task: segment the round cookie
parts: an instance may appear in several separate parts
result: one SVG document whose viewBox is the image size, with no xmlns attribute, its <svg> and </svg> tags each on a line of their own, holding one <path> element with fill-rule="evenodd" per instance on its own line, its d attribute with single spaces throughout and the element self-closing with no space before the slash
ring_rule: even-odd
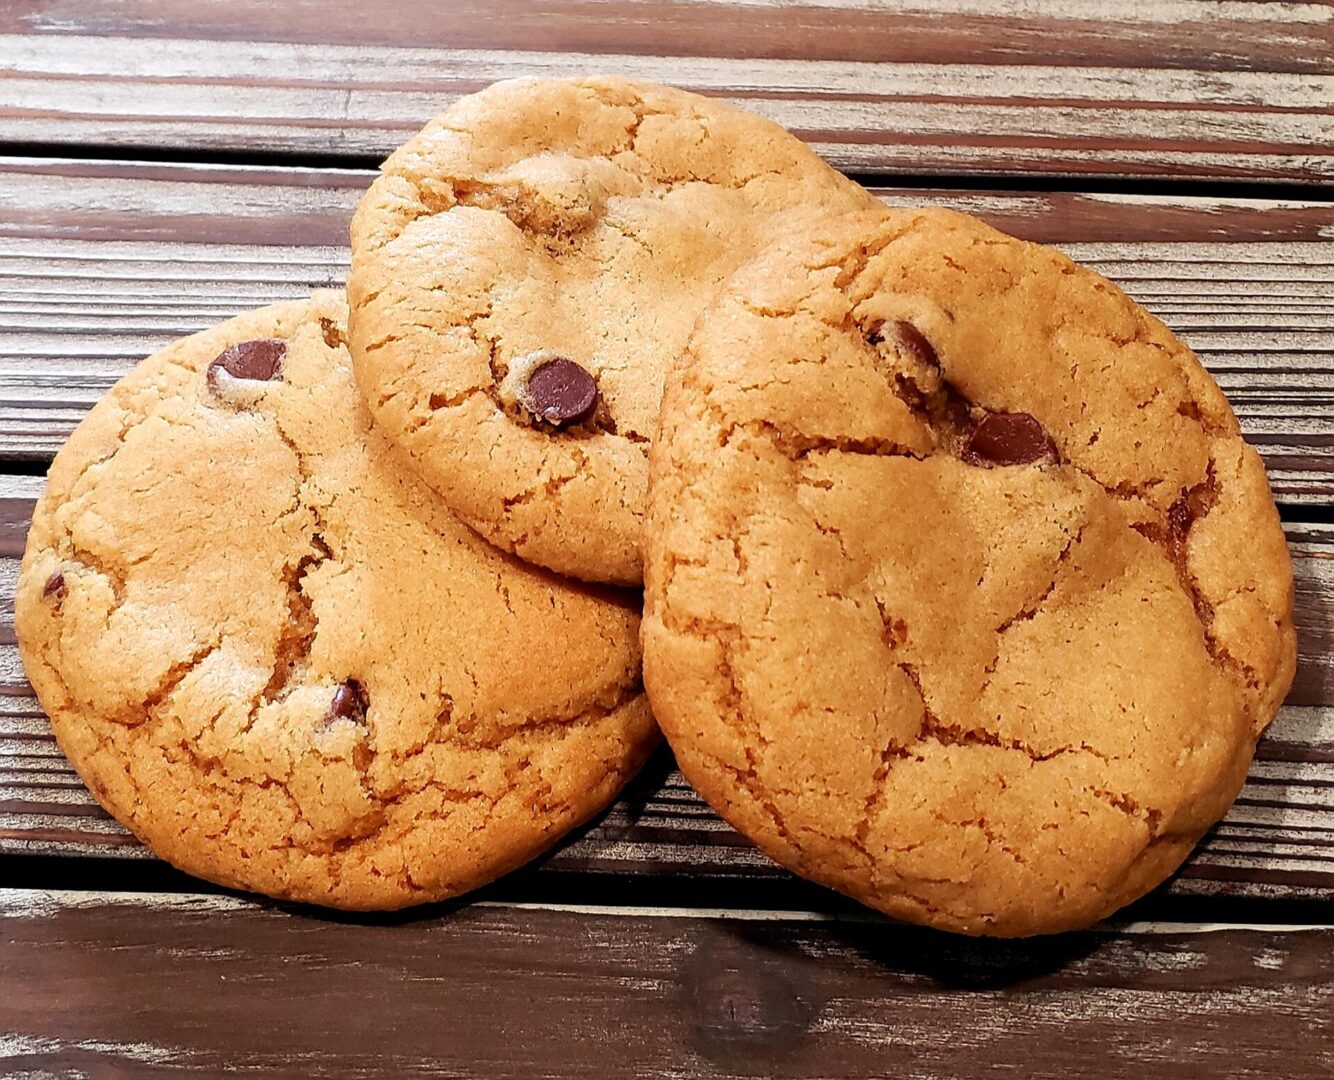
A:
<svg viewBox="0 0 1334 1080">
<path fill-rule="evenodd" d="M 46 493 L 35 510 L 17 590 L 16 622 L 23 661 L 62 747 L 100 802 L 159 855 L 198 877 L 279 897 L 352 909 L 390 909 L 465 892 L 530 859 L 609 802 L 657 739 L 640 682 L 636 610 L 630 600 L 561 580 L 492 549 L 450 514 L 375 430 L 357 395 L 344 339 L 346 308 L 342 294 L 323 293 L 248 314 L 167 347 L 138 365 L 84 420 L 51 467 Z"/>
<path fill-rule="evenodd" d="M 456 512 L 491 541 L 527 560 L 585 580 L 633 584 L 641 580 L 639 544 L 648 471 L 647 456 L 666 370 L 683 348 L 695 319 L 724 278 L 800 217 L 877 206 L 870 194 L 833 171 L 786 130 L 719 102 L 672 89 L 604 77 L 573 80 L 504 82 L 458 102 L 392 155 L 358 208 L 352 227 L 350 343 L 357 377 L 376 419 Z"/>
<path fill-rule="evenodd" d="M 1164 880 L 1239 792 L 1255 744 L 1291 684 L 1295 661 L 1290 560 L 1260 460 L 1243 441 L 1225 398 L 1189 349 L 1106 280 L 1050 249 L 1012 239 L 964 215 L 930 211 L 854 215 L 781 243 L 743 269 L 704 317 L 666 391 L 653 459 L 646 539 L 645 682 L 657 717 L 690 781 L 730 822 L 787 867 L 905 920 L 972 934 L 1024 935 L 1086 926 Z"/>
</svg>

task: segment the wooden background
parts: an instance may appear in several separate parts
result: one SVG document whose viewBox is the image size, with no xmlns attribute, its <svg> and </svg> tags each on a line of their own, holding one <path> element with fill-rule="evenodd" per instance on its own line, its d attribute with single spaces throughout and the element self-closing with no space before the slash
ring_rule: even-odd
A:
<svg viewBox="0 0 1334 1080">
<path fill-rule="evenodd" d="M 183 1071 L 302 1076 L 872 1076 L 1334 1076 L 1334 126 L 1334 7 L 1324 3 L 1028 0 L 412 0 L 392 5 L 359 0 L 0 0 L 0 1076 L 153 1076 Z M 241 310 L 343 280 L 347 217 L 383 154 L 456 97 L 504 76 L 620 72 L 723 96 L 784 123 L 890 203 L 945 202 L 1094 264 L 1185 335 L 1217 377 L 1267 462 L 1295 556 L 1301 660 L 1295 689 L 1260 751 L 1242 798 L 1174 880 L 1113 923 L 1085 934 L 1018 943 L 973 942 L 887 924 L 778 870 L 720 822 L 687 788 L 664 753 L 603 818 L 541 863 L 486 890 L 480 900 L 392 918 L 346 918 L 225 895 L 166 869 L 96 807 L 58 751 L 18 664 L 9 616 L 28 515 L 51 456 L 94 400 L 151 348 Z"/>
</svg>

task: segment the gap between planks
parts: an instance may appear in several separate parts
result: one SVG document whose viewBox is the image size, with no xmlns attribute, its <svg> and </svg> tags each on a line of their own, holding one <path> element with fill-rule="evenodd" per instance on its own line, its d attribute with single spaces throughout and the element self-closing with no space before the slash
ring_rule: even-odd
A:
<svg viewBox="0 0 1334 1080">
<path fill-rule="evenodd" d="M 108 892 L 93 890 L 55 890 L 0 887 L 0 919 L 53 917 L 63 910 L 140 907 L 200 914 L 222 914 L 245 911 L 295 915 L 314 909 L 284 906 L 268 900 L 221 894 L 193 893 Z M 468 907 L 501 911 L 566 913 L 613 919 L 692 919 L 741 922 L 878 924 L 890 928 L 902 925 L 870 911 L 829 912 L 805 910 L 760 909 L 479 900 L 470 902 Z M 1135 936 L 1210 934 L 1237 931 L 1282 934 L 1334 931 L 1334 923 L 1305 923 L 1213 922 L 1150 920 L 1120 922 L 1109 919 L 1081 933 Z"/>
</svg>

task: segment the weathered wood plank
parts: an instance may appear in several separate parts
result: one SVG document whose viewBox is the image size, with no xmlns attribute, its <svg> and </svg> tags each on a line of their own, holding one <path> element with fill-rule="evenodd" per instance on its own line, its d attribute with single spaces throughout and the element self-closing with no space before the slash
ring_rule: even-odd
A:
<svg viewBox="0 0 1334 1080">
<path fill-rule="evenodd" d="M 111 240 L 150 239 L 183 243 L 345 245 L 348 218 L 375 172 L 367 168 L 318 168 L 0 156 L 0 236 Z M 1067 191 L 977 190 L 898 186 L 873 188 L 888 204 L 901 205 L 930 202 L 981 215 L 998 227 L 1040 242 L 1317 242 L 1334 240 L 1334 208 L 1328 200 L 1229 198 L 1203 194 L 1171 196 Z"/>
<path fill-rule="evenodd" d="M 1263 742 L 1241 798 L 1166 889 L 1170 896 L 1212 895 L 1249 898 L 1322 899 L 1334 897 L 1334 619 L 1334 524 L 1293 524 L 1288 527 L 1298 588 L 1299 673 L 1287 705 Z M 12 634 L 12 598 L 23 534 L 40 478 L 4 478 L 0 483 L 0 852 L 152 858 L 149 852 L 99 808 L 59 750 L 46 719 L 25 681 Z M 544 871 L 672 877 L 678 881 L 725 879 L 753 886 L 757 903 L 766 903 L 765 888 L 789 877 L 722 822 L 692 790 L 664 753 L 614 806 L 591 827 L 545 860 Z"/>
<path fill-rule="evenodd" d="M 1023 942 L 977 942 L 866 920 L 835 920 L 803 913 L 471 905 L 403 920 L 326 919 L 220 896 L 59 893 L 0 891 L 0 1070 L 9 1075 L 154 1075 L 243 1071 L 286 1077 L 486 1076 L 491 1077 L 956 1077 L 1011 1072 L 1028 1076 L 1327 1077 L 1334 1068 L 1334 928 L 1134 924 Z"/>
<path fill-rule="evenodd" d="M 390 19 L 366 19 L 360 3 L 321 3 L 303 20 L 260 0 L 226 5 L 77 5 L 67 1 L 2 18 L 0 39 L 0 139 L 22 142 L 364 155 L 382 155 L 455 98 L 501 77 L 613 71 L 724 96 L 787 125 L 845 169 L 907 173 L 1040 173 L 1233 177 L 1319 181 L 1334 175 L 1334 59 L 1329 8 L 1320 4 L 1138 3 L 1099 8 L 1054 0 L 1037 3 L 923 0 L 886 7 L 861 0 L 791 4 L 752 0 L 650 0 L 613 4 L 579 0 L 451 5 L 447 18 L 422 0 Z"/>
<path fill-rule="evenodd" d="M 0 9 L 0 33 L 66 34 L 168 38 L 229 39 L 243 26 L 255 40 L 462 48 L 535 50 L 558 44 L 571 52 L 603 53 L 641 49 L 649 26 L 654 47 L 665 55 L 716 56 L 721 42 L 734 57 L 793 56 L 838 60 L 1008 63 L 1036 58 L 1057 65 L 1106 65 L 1256 71 L 1274 70 L 1334 73 L 1330 44 L 1331 13 L 1323 3 L 1201 2 L 1197 0 L 1127 0 L 1115 5 L 1091 5 L 1072 0 L 818 0 L 558 0 L 452 0 L 446 20 L 433 0 L 399 0 L 395 19 L 366 19 L 362 7 L 346 0 L 288 0 L 279 10 L 268 0 L 234 0 L 224 7 L 187 0 L 121 0 L 113 5 L 90 5 L 80 0 L 44 0 L 39 6 Z"/>
<path fill-rule="evenodd" d="M 84 412 L 135 360 L 162 343 L 249 307 L 342 281 L 346 221 L 371 173 L 356 171 L 7 159 L 0 161 L 0 341 L 0 455 L 51 455 Z M 1334 496 L 1334 204 L 1319 201 L 1191 198 L 881 188 L 877 193 L 896 206 L 932 200 L 973 212 L 1018 235 L 1056 243 L 1103 270 L 1182 333 L 1196 347 L 1230 396 L 1248 435 L 1267 457 L 1275 490 L 1285 502 L 1322 502 Z"/>
</svg>

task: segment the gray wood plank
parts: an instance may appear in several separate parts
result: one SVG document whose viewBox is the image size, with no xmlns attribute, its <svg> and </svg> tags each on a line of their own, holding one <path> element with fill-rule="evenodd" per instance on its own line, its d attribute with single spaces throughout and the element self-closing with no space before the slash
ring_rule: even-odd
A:
<svg viewBox="0 0 1334 1080">
<path fill-rule="evenodd" d="M 165 342 L 252 306 L 341 282 L 346 267 L 345 223 L 371 173 L 360 171 L 11 159 L 0 161 L 0 375 L 0 456 L 42 457 L 52 455 L 87 408 L 142 355 Z M 933 201 L 971 211 L 1018 235 L 1057 244 L 1111 276 L 1191 342 L 1229 395 L 1248 435 L 1266 457 L 1276 493 L 1283 502 L 1326 503 L 1334 490 L 1334 203 L 1307 201 L 880 188 L 878 194 L 894 206 Z"/>
<path fill-rule="evenodd" d="M 27 1076 L 154 1076 L 250 1072 L 279 1077 L 873 1077 L 935 1078 L 1008 1074 L 1041 1077 L 1327 1077 L 1334 1068 L 1334 929 L 1137 923 L 1023 942 L 977 942 L 866 920 L 831 919 L 800 913 L 470 905 L 402 920 L 330 919 L 219 896 L 56 893 L 0 890 L 0 1073 Z"/>
</svg>

